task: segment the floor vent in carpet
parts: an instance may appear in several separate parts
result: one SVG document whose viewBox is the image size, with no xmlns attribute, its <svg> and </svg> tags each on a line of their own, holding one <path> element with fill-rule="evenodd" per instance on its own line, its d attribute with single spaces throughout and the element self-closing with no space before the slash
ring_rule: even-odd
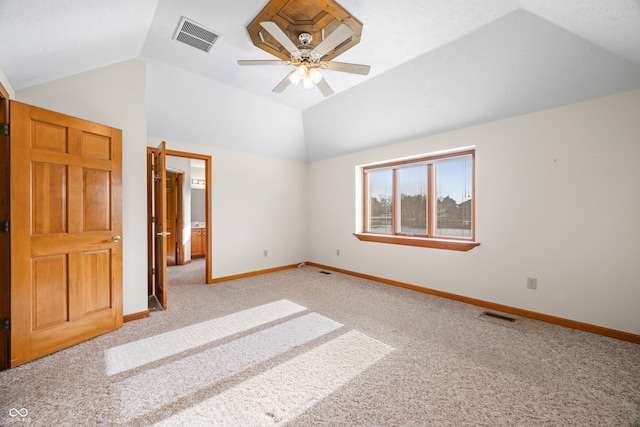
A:
<svg viewBox="0 0 640 427">
<path fill-rule="evenodd" d="M 319 273 L 328 275 L 332 273 L 331 272 L 325 271 L 319 271 Z"/>
<path fill-rule="evenodd" d="M 482 313 L 482 316 L 485 316 L 494 318 L 502 320 L 511 322 L 515 322 L 516 319 L 511 317 L 506 316 L 495 313 L 485 311 L 485 312 Z"/>
</svg>

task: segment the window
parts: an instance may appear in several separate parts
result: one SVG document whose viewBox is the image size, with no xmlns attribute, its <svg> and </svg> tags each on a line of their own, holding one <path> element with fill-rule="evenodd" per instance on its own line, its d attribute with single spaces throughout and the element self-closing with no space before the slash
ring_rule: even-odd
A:
<svg viewBox="0 0 640 427">
<path fill-rule="evenodd" d="M 360 240 L 467 251 L 478 245 L 474 237 L 474 149 L 452 153 L 430 156 L 363 167 L 364 220 L 362 233 L 355 233 Z"/>
</svg>

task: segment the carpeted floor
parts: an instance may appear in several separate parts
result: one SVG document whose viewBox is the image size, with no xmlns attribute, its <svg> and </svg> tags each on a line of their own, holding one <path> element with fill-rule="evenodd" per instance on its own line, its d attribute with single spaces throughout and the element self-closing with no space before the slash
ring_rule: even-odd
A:
<svg viewBox="0 0 640 427">
<path fill-rule="evenodd" d="M 87 425 L 168 426 L 258 426 L 263 425 L 318 426 L 640 426 L 640 346 L 634 344 L 517 317 L 515 323 L 480 315 L 484 309 L 337 273 L 321 274 L 317 268 L 305 267 L 213 285 L 205 285 L 202 260 L 187 266 L 169 268 L 168 311 L 153 311 L 150 318 L 125 324 L 121 329 L 0 374 L 0 426 L 83 426 Z"/>
</svg>

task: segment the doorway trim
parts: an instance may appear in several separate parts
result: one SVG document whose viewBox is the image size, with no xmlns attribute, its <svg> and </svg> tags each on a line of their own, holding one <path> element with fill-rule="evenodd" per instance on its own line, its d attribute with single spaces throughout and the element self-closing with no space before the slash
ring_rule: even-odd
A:
<svg viewBox="0 0 640 427">
<path fill-rule="evenodd" d="M 212 161 L 211 156 L 193 153 L 171 150 L 166 149 L 166 155 L 191 159 L 202 160 L 205 162 L 205 213 L 207 221 L 206 234 L 205 261 L 205 283 L 210 284 L 214 283 L 213 279 L 211 249 L 212 241 L 211 206 L 211 181 Z M 147 147 L 147 212 L 148 244 L 148 294 L 151 295 L 153 291 L 153 274 L 152 270 L 154 266 L 153 245 L 152 203 L 153 183 L 152 161 L 153 155 L 156 150 L 156 147 Z"/>
</svg>

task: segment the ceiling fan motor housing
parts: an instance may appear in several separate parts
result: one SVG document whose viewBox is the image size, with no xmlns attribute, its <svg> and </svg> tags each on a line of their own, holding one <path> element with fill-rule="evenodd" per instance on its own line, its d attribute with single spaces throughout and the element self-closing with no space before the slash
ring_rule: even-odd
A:
<svg viewBox="0 0 640 427">
<path fill-rule="evenodd" d="M 298 38 L 303 46 L 309 46 L 313 38 L 311 34 L 304 32 L 300 34 L 299 34 Z"/>
<path fill-rule="evenodd" d="M 291 54 L 291 62 L 295 65 L 300 64 L 304 64 L 310 67 L 319 67 L 321 58 L 321 56 L 312 48 L 311 43 L 313 36 L 309 33 L 304 32 L 299 34 L 298 38 L 301 43 L 298 50 Z"/>
<path fill-rule="evenodd" d="M 318 67 L 322 56 L 314 50 L 308 48 L 304 48 L 297 51 L 291 54 L 291 61 L 294 65 L 301 64 L 306 64 L 309 66 Z"/>
</svg>

